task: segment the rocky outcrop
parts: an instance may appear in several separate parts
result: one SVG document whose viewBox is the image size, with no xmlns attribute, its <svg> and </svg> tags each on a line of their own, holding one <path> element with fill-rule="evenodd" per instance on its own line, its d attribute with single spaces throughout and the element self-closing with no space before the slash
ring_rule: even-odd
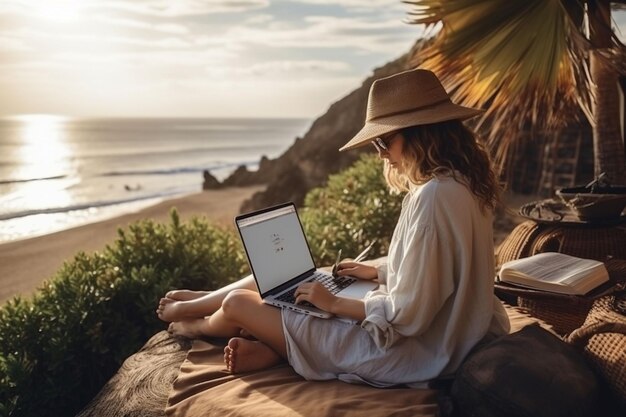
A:
<svg viewBox="0 0 626 417">
<path fill-rule="evenodd" d="M 271 176 L 273 172 L 271 167 L 274 162 L 265 156 L 262 157 L 259 163 L 259 167 L 257 171 L 249 171 L 246 165 L 241 165 L 228 177 L 222 183 L 223 186 L 231 186 L 238 187 L 271 183 L 270 182 L 274 179 Z"/>
<path fill-rule="evenodd" d="M 203 175 L 204 180 L 203 183 L 203 190 L 209 190 L 218 189 L 222 187 L 222 185 L 217 178 L 212 175 L 209 170 L 204 170 Z"/>
<path fill-rule="evenodd" d="M 419 44 L 416 44 L 411 51 L 399 58 L 375 70 L 372 76 L 366 79 L 360 87 L 332 105 L 325 114 L 317 119 L 303 138 L 298 138 L 292 146 L 278 158 L 271 160 L 265 158 L 261 160 L 257 171 L 252 172 L 241 166 L 230 176 L 222 184 L 230 186 L 243 186 L 259 184 L 267 184 L 267 188 L 261 192 L 257 193 L 243 204 L 241 211 L 248 211 L 288 201 L 294 201 L 297 205 L 301 205 L 308 190 L 324 184 L 330 174 L 336 173 L 350 165 L 359 157 L 359 151 L 339 152 L 338 149 L 348 141 L 362 126 L 365 118 L 367 99 L 370 87 L 374 80 L 405 70 L 412 68 L 410 60 Z"/>
</svg>

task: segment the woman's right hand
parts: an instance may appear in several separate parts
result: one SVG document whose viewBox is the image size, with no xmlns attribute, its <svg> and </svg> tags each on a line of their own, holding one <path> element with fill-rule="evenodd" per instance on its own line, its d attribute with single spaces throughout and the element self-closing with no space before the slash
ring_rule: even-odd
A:
<svg viewBox="0 0 626 417">
<path fill-rule="evenodd" d="M 378 278 L 378 272 L 376 268 L 372 266 L 360 263 L 348 261 L 346 262 L 342 262 L 338 264 L 337 271 L 337 276 L 351 276 L 359 279 L 368 280 L 372 280 Z"/>
</svg>

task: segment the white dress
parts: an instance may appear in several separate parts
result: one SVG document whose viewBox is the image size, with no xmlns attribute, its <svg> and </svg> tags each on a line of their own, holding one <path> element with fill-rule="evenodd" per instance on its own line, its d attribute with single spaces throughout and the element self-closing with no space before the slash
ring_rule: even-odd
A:
<svg viewBox="0 0 626 417">
<path fill-rule="evenodd" d="M 282 319 L 287 348 L 288 360 L 298 374 L 309 380 L 339 379 L 349 382 L 362 382 L 381 387 L 403 384 L 419 387 L 429 380 L 455 372 L 468 352 L 488 333 L 499 335 L 509 331 L 509 322 L 503 307 L 493 293 L 494 269 L 494 251 L 491 213 L 481 211 L 478 201 L 465 185 L 448 176 L 439 176 L 407 194 L 390 246 L 387 263 L 378 267 L 380 286 L 365 297 L 366 317 L 359 325 L 336 319 L 320 319 L 282 309 Z"/>
</svg>

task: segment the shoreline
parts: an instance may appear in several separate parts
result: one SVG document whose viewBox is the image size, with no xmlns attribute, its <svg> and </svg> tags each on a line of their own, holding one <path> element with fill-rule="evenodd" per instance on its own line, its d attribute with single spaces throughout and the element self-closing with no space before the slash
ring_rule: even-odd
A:
<svg viewBox="0 0 626 417">
<path fill-rule="evenodd" d="M 187 220 L 194 216 L 203 216 L 215 222 L 234 227 L 233 218 L 238 214 L 242 203 L 257 192 L 263 190 L 266 186 L 253 186 L 249 187 L 231 187 L 215 190 L 209 190 L 162 201 L 138 211 L 40 236 L 21 240 L 0 243 L 0 305 L 18 295 L 27 299 L 47 280 L 51 279 L 64 263 L 72 260 L 79 251 L 90 253 L 101 250 L 116 239 L 118 228 L 123 228 L 139 220 L 150 219 L 159 222 L 169 222 L 171 208 L 176 207 L 182 221 Z M 494 219 L 494 239 L 497 246 L 509 234 L 511 230 L 525 219 L 512 213 L 500 212 Z M 505 205 L 514 211 L 522 204 L 537 198 L 527 195 L 505 194 L 504 199 Z"/>
<path fill-rule="evenodd" d="M 10 231 L 8 233 L 9 237 L 5 236 L 0 237 L 0 246 L 6 244 L 32 239 L 92 224 L 97 223 L 140 211 L 163 202 L 195 194 L 199 191 L 173 195 L 169 197 L 153 197 L 120 204 L 102 206 L 106 209 L 94 215 L 83 216 L 82 212 L 90 211 L 92 207 L 76 210 L 65 210 L 57 212 L 42 213 L 46 215 L 53 215 L 58 214 L 63 220 L 57 220 L 53 218 L 49 218 L 42 222 L 36 222 L 36 226 L 41 226 L 41 223 L 46 224 L 45 229 L 39 229 L 35 232 L 23 232 L 25 233 L 13 232 L 12 236 Z M 26 216 L 18 216 L 0 220 L 0 222 L 9 222 L 17 219 L 21 220 L 25 218 L 29 220 L 30 215 Z M 74 215 L 78 218 L 69 218 Z M 43 214 L 38 212 L 35 216 Z M 76 212 L 81 214 L 76 216 Z"/>
<path fill-rule="evenodd" d="M 0 248 L 0 305 L 17 295 L 28 298 L 47 280 L 53 277 L 66 261 L 70 261 L 79 250 L 89 253 L 101 250 L 116 238 L 118 228 L 123 228 L 139 220 L 150 219 L 160 222 L 169 222 L 171 208 L 175 207 L 183 221 L 195 216 L 203 216 L 221 224 L 230 225 L 237 214 L 243 202 L 257 192 L 263 190 L 266 186 L 253 186 L 251 187 L 232 187 L 215 190 L 209 190 L 162 201 L 137 211 L 40 236 L 1 243 Z"/>
</svg>

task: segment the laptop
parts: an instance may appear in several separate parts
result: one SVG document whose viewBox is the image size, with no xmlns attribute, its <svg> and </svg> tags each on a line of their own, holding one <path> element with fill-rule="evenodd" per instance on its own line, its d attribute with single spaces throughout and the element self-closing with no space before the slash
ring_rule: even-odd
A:
<svg viewBox="0 0 626 417">
<path fill-rule="evenodd" d="M 334 278 L 330 272 L 317 269 L 312 256 L 294 203 L 290 202 L 237 216 L 235 222 L 243 243 L 250 267 L 263 302 L 271 305 L 322 318 L 331 318 L 332 314 L 319 309 L 307 302 L 295 304 L 294 292 L 299 285 L 305 282 L 316 280 L 321 282 L 333 293 L 342 297 L 357 299 L 363 298 L 367 292 L 378 287 L 376 282 L 347 277 Z"/>
</svg>

